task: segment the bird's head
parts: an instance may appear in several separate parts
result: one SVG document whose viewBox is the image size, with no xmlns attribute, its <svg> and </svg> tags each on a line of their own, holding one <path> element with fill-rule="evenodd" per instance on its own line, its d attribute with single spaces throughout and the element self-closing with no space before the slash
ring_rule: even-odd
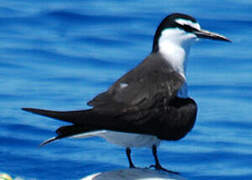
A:
<svg viewBox="0 0 252 180">
<path fill-rule="evenodd" d="M 216 40 L 225 41 L 229 41 L 230 43 L 230 40 L 225 37 L 225 36 L 205 30 L 201 29 L 200 25 L 199 24 L 196 20 L 196 19 L 188 15 L 177 13 L 175 13 L 168 16 L 161 22 L 156 31 L 154 39 L 152 52 L 158 52 L 161 47 L 167 43 L 172 43 L 176 45 L 183 46 L 189 46 L 190 48 L 191 43 L 201 38 Z"/>
</svg>

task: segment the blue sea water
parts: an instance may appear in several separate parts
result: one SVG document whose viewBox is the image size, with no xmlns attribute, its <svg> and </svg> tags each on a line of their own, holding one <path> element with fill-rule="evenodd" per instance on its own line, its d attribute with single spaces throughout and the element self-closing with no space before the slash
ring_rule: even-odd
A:
<svg viewBox="0 0 252 180">
<path fill-rule="evenodd" d="M 86 102 L 99 93 L 105 90 L 118 78 L 136 65 L 150 53 L 152 45 L 153 34 L 160 21 L 167 15 L 173 12 L 180 12 L 192 15 L 197 18 L 203 28 L 223 34 L 232 40 L 232 43 L 217 42 L 206 40 L 200 41 L 192 47 L 188 63 L 188 73 L 189 95 L 197 101 L 199 109 L 196 124 L 191 132 L 182 140 L 175 142 L 163 141 L 158 151 L 159 157 L 162 165 L 169 169 L 180 172 L 186 179 L 205 180 L 224 180 L 229 179 L 234 180 L 252 179 L 252 53 L 251 49 L 252 41 L 252 2 L 248 0 L 225 0 L 221 1 L 213 0 L 200 1 L 154 0 L 137 1 L 129 0 L 122 1 L 110 0 L 75 1 L 59 0 L 48 1 L 38 0 L 14 0 L 8 1 L 0 0 L 0 162 L 0 171 L 26 180 L 35 179 L 41 180 L 70 179 L 79 179 L 84 176 L 98 172 L 124 168 L 129 167 L 123 148 L 112 145 L 99 138 L 81 139 L 65 139 L 51 144 L 42 148 L 38 146 L 42 141 L 55 135 L 54 130 L 65 123 L 34 115 L 21 111 L 20 107 L 33 107 L 58 110 L 73 110 L 87 108 Z M 146 167 L 153 163 L 153 159 L 150 149 L 133 149 L 133 160 L 137 166 Z"/>
</svg>

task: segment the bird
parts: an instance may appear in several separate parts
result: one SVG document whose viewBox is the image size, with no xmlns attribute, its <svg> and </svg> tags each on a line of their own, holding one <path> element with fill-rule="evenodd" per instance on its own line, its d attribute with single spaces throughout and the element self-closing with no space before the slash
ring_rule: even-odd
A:
<svg viewBox="0 0 252 180">
<path fill-rule="evenodd" d="M 33 108 L 21 108 L 25 111 L 49 117 L 55 119 L 71 123 L 71 125 L 62 126 L 56 130 L 57 136 L 51 138 L 41 143 L 42 146 L 56 140 L 67 137 L 80 137 L 84 138 L 94 136 L 102 137 L 111 143 L 124 147 L 125 149 L 129 164 L 129 168 L 136 168 L 131 158 L 131 149 L 135 147 L 148 147 L 152 149 L 152 153 L 156 164 L 149 166 L 155 169 L 177 174 L 177 172 L 166 169 L 160 164 L 157 154 L 157 148 L 162 140 L 174 141 L 182 138 L 191 131 L 195 123 L 197 114 L 197 105 L 195 101 L 188 96 L 186 73 L 186 65 L 191 45 L 200 39 L 207 39 L 231 42 L 228 38 L 222 35 L 202 29 L 200 25 L 194 17 L 180 13 L 172 13 L 164 18 L 159 25 L 155 33 L 151 52 L 146 58 L 130 71 L 126 73 L 111 85 L 106 91 L 99 94 L 87 103 L 91 108 L 80 110 L 58 111 Z"/>
</svg>

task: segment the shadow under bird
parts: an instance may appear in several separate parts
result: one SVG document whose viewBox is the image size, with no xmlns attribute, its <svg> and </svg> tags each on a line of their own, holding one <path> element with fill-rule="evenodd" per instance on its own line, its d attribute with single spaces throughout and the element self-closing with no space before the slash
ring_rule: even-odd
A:
<svg viewBox="0 0 252 180">
<path fill-rule="evenodd" d="M 131 147 L 151 147 L 155 161 L 155 165 L 151 165 L 159 170 L 176 173 L 162 167 L 159 162 L 157 155 L 157 147 L 160 143 L 160 140 L 178 140 L 184 137 L 193 127 L 196 119 L 197 111 L 197 106 L 194 100 L 188 97 L 185 71 L 186 61 L 189 54 L 190 46 L 200 38 L 224 41 L 230 42 L 230 40 L 221 35 L 201 29 L 195 18 L 188 15 L 178 13 L 174 13 L 166 17 L 160 24 L 157 29 L 154 37 L 152 51 L 140 64 L 117 80 L 106 92 L 99 94 L 87 103 L 93 108 L 84 110 L 70 111 L 56 111 L 31 108 L 22 108 L 26 111 L 56 119 L 72 123 L 71 125 L 61 127 L 56 130 L 57 136 L 44 141 L 41 145 L 44 145 L 58 139 L 69 137 L 83 137 L 98 136 L 104 138 L 111 143 L 125 147 L 130 169 L 135 167 L 131 159 Z"/>
</svg>

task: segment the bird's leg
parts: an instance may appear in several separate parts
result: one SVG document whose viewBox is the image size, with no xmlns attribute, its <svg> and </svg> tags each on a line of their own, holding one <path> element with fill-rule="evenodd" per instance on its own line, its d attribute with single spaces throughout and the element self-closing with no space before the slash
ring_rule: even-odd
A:
<svg viewBox="0 0 252 180">
<path fill-rule="evenodd" d="M 168 170 L 162 167 L 158 159 L 157 154 L 157 147 L 158 146 L 154 145 L 152 147 L 152 152 L 155 159 L 155 165 L 151 165 L 150 168 L 153 167 L 157 170 L 162 170 L 166 172 L 176 174 L 180 174 L 177 172 L 173 172 L 175 171 Z"/>
<path fill-rule="evenodd" d="M 129 168 L 135 168 L 135 167 L 132 161 L 131 156 L 131 150 L 128 146 L 126 149 L 126 152 L 129 163 Z"/>
</svg>

